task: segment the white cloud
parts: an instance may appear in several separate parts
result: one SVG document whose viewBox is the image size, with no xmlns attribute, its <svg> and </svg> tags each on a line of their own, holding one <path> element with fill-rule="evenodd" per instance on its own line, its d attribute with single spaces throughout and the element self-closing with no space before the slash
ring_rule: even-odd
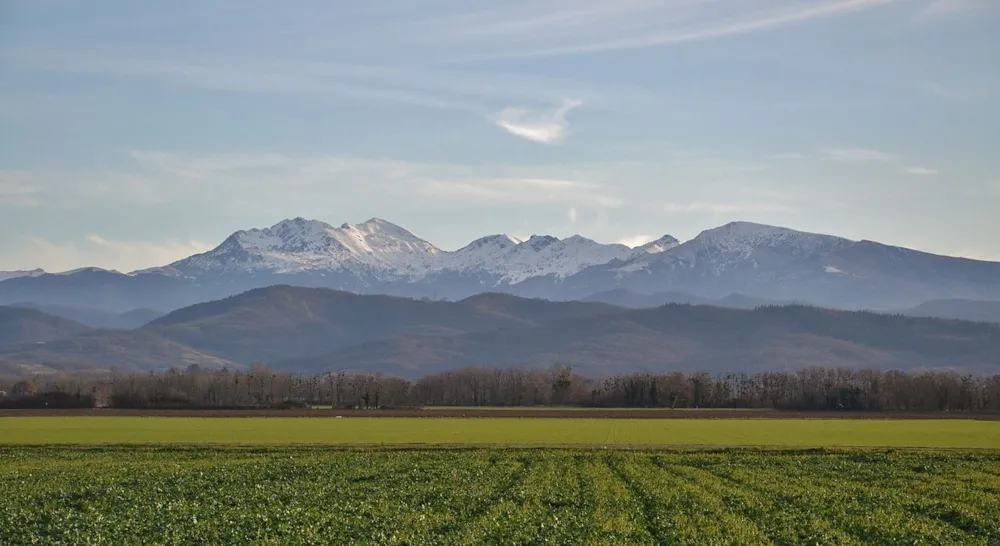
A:
<svg viewBox="0 0 1000 546">
<path fill-rule="evenodd" d="M 779 160 L 787 160 L 791 161 L 798 160 L 808 159 L 809 155 L 801 153 L 776 153 L 768 156 L 770 159 Z"/>
<path fill-rule="evenodd" d="M 516 108 L 506 108 L 497 115 L 496 124 L 510 133 L 516 136 L 535 142 L 547 144 L 560 142 L 566 137 L 568 130 L 568 122 L 566 117 L 569 112 L 581 106 L 582 102 L 574 100 L 566 100 L 561 107 L 553 111 L 547 112 L 532 111 Z"/>
<path fill-rule="evenodd" d="M 15 251 L 13 255 L 21 255 L 30 260 L 31 267 L 40 267 L 48 271 L 66 271 L 82 267 L 93 266 L 122 271 L 129 271 L 159 265 L 164 265 L 185 257 L 212 249 L 211 245 L 194 240 L 185 242 L 173 240 L 156 242 L 142 241 L 124 241 L 110 240 L 97 234 L 91 234 L 80 240 L 64 242 L 53 242 L 41 237 L 31 237 Z"/>
<path fill-rule="evenodd" d="M 939 17 L 974 11 L 996 6 L 994 0 L 930 0 L 918 15 L 924 18 L 930 18 Z"/>
<path fill-rule="evenodd" d="M 572 225 L 576 223 L 578 218 L 578 214 L 576 208 L 571 207 L 567 212 L 567 217 L 569 221 Z"/>
<path fill-rule="evenodd" d="M 913 166 L 902 169 L 902 173 L 911 175 L 920 176 L 934 176 L 940 174 L 940 171 L 935 169 L 924 167 L 917 166 Z"/>
<path fill-rule="evenodd" d="M 783 2 L 772 0 L 751 0 L 721 9 L 713 2 L 636 0 L 624 2 L 555 2 L 551 1 L 509 2 L 510 8 L 440 18 L 430 27 L 434 33 L 430 40 L 452 45 L 454 51 L 471 51 L 457 59 L 512 58 L 563 55 L 654 47 L 754 33 L 885 5 L 900 0 L 830 0 L 809 2 Z"/>
<path fill-rule="evenodd" d="M 446 179 L 424 178 L 419 181 L 420 192 L 425 195 L 441 198 L 455 198 L 481 200 L 497 204 L 539 205 L 544 204 L 565 204 L 574 203 L 594 205 L 607 208 L 615 208 L 622 205 L 622 199 L 609 194 L 605 188 L 599 184 L 557 179 L 527 178 L 483 178 L 471 177 L 464 179 Z"/>
<path fill-rule="evenodd" d="M 712 214 L 745 213 L 787 212 L 791 210 L 788 206 L 770 203 L 725 203 L 697 201 L 686 204 L 668 203 L 662 207 L 666 212 L 675 213 L 708 213 Z"/>
<path fill-rule="evenodd" d="M 0 174 L 0 207 L 32 207 L 40 204 L 38 188 L 30 182 L 30 173 L 10 171 L 2 171 Z"/>
<path fill-rule="evenodd" d="M 633 248 L 639 247 L 656 239 L 656 237 L 649 235 L 636 235 L 632 236 L 621 237 L 617 242 L 620 244 Z"/>
<path fill-rule="evenodd" d="M 312 196 L 311 202 L 318 206 L 326 200 L 370 199 L 373 192 L 418 198 L 438 203 L 446 201 L 506 205 L 560 205 L 578 208 L 582 206 L 613 208 L 622 206 L 624 200 L 595 178 L 604 174 L 598 169 L 575 170 L 560 166 L 477 166 L 441 163 L 425 163 L 347 156 L 296 156 L 276 154 L 193 154 L 156 151 L 136 151 L 131 155 L 144 168 L 146 178 L 160 180 L 160 189 L 180 198 L 199 200 L 216 199 L 230 205 L 243 194 L 254 195 L 255 206 L 261 210 L 270 210 L 288 203 L 301 203 L 301 195 L 306 192 Z M 307 211 L 289 209 L 290 213 L 299 215 Z M 389 211 L 372 211 L 383 215 Z"/>
<path fill-rule="evenodd" d="M 839 162 L 852 163 L 879 162 L 884 163 L 896 161 L 897 157 L 895 154 L 873 149 L 855 148 L 830 148 L 821 150 L 820 153 L 828 159 Z"/>
</svg>

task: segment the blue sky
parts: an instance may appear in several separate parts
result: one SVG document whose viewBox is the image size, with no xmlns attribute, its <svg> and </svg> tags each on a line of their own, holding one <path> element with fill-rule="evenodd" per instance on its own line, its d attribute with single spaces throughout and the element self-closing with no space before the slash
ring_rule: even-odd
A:
<svg viewBox="0 0 1000 546">
<path fill-rule="evenodd" d="M 638 243 L 668 233 L 684 240 L 727 221 L 748 220 L 974 258 L 1000 260 L 1000 31 L 1000 4 L 994 0 L 667 0 L 347 1 L 177 0 L 166 2 L 39 0 L 4 0 L 0 10 L 0 269 L 44 267 L 56 271 L 86 265 L 128 270 L 162 264 L 213 246 L 234 230 L 266 226 L 287 217 L 304 216 L 338 224 L 381 216 L 449 250 L 489 233 L 583 235 L 604 242 Z"/>
</svg>

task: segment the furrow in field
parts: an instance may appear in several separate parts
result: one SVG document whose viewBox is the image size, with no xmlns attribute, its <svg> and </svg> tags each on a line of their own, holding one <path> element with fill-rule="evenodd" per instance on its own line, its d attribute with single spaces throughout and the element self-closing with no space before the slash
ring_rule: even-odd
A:
<svg viewBox="0 0 1000 546">
<path fill-rule="evenodd" d="M 705 496 L 717 499 L 731 511 L 752 522 L 767 539 L 777 544 L 837 544 L 841 545 L 860 544 L 864 543 L 850 534 L 849 530 L 838 529 L 828 521 L 810 510 L 804 510 L 797 503 L 783 502 L 773 496 L 713 474 L 708 469 L 719 461 L 713 458 L 707 458 L 692 461 L 685 458 L 667 463 L 659 456 L 653 459 L 665 472 L 672 472 L 703 492 Z"/>
<path fill-rule="evenodd" d="M 744 464 L 711 468 L 712 474 L 773 497 L 776 505 L 793 507 L 828 520 L 831 525 L 867 543 L 937 543 L 942 540 L 954 544 L 981 543 L 978 539 L 963 530 L 909 510 L 912 500 L 906 488 L 887 483 L 885 479 L 861 482 L 837 456 L 828 457 L 816 468 L 817 457 L 808 455 L 787 457 L 777 455 L 755 467 L 748 461 L 740 461 Z M 820 474 L 837 467 L 840 472 L 829 478 Z M 883 471 L 894 471 L 892 467 L 880 466 Z"/>
</svg>

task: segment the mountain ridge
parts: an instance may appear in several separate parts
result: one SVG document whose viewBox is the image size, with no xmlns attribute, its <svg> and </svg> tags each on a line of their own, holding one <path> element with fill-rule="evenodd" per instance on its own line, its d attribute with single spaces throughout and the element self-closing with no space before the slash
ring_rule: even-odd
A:
<svg viewBox="0 0 1000 546">
<path fill-rule="evenodd" d="M 386 220 L 374 218 L 358 224 L 333 225 L 299 217 L 266 227 L 234 232 L 214 249 L 163 266 L 125 274 L 88 267 L 71 273 L 14 277 L 0 282 L 0 304 L 31 302 L 38 305 L 98 308 L 119 313 L 137 308 L 176 309 L 262 287 L 281 284 L 338 289 L 351 292 L 453 300 L 491 291 L 555 300 L 578 300 L 600 292 L 621 289 L 640 294 L 682 292 L 697 297 L 717 300 L 736 293 L 760 300 L 805 302 L 826 307 L 850 309 L 906 309 L 934 299 L 1000 299 L 1000 263 L 936 255 L 864 240 L 860 241 L 749 222 L 733 222 L 703 231 L 684 243 L 668 235 L 639 247 L 599 243 L 577 234 L 563 239 L 539 234 L 522 241 L 504 234 L 481 237 L 458 250 L 447 251 Z"/>
<path fill-rule="evenodd" d="M 834 310 L 798 305 L 766 305 L 751 309 L 724 308 L 714 305 L 670 304 L 650 309 L 625 309 L 600 303 L 556 302 L 493 292 L 451 302 L 348 293 L 331 289 L 273 286 L 179 310 L 136 330 L 106 330 L 58 331 L 41 344 L 20 337 L 0 348 L 0 372 L 102 371 L 115 367 L 136 371 L 188 366 L 244 368 L 261 361 L 276 369 L 322 373 L 343 369 L 417 376 L 436 371 L 471 366 L 544 368 L 561 364 L 598 377 L 621 372 L 686 370 L 718 373 L 803 368 L 815 365 L 915 370 L 929 368 L 995 373 L 1000 365 L 1000 324 Z"/>
</svg>

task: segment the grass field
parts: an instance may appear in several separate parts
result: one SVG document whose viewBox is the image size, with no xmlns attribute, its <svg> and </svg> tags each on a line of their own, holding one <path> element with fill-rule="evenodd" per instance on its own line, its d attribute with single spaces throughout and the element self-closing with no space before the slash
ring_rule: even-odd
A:
<svg viewBox="0 0 1000 546">
<path fill-rule="evenodd" d="M 553 449 L 416 449 L 300 447 L 0 447 L 0 535 L 4 544 L 576 544 L 625 545 L 680 544 L 999 544 L 1000 538 L 1000 453 L 984 451 L 778 451 L 743 450 L 648 451 Z"/>
<path fill-rule="evenodd" d="M 354 418 L 186 418 L 152 417 L 0 417 L 0 444 L 144 444 L 148 443 L 297 444 L 444 444 L 734 446 L 847 447 L 1000 448 L 1000 422 L 964 420 L 802 420 L 744 419 L 738 420 L 562 419 Z"/>
</svg>

